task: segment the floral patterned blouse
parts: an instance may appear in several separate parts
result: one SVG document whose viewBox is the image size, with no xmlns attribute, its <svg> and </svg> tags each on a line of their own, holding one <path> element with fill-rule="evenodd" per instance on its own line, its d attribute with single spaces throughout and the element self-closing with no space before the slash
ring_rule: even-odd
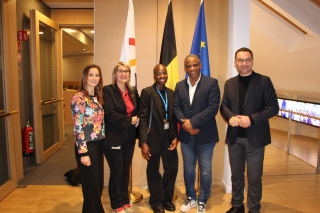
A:
<svg viewBox="0 0 320 213">
<path fill-rule="evenodd" d="M 71 106 L 73 122 L 74 127 L 73 131 L 76 137 L 76 144 L 78 151 L 78 153 L 82 156 L 88 155 L 87 142 L 100 140 L 105 138 L 104 110 L 100 104 L 95 96 L 90 96 L 90 101 L 81 90 L 80 91 L 73 96 L 71 100 Z"/>
</svg>

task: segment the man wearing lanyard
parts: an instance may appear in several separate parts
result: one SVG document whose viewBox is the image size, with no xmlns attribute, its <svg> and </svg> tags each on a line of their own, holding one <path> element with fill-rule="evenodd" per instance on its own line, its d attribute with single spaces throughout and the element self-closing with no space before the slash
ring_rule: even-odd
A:
<svg viewBox="0 0 320 213">
<path fill-rule="evenodd" d="M 180 209 L 181 212 L 188 212 L 192 208 L 197 207 L 197 213 L 205 213 L 205 205 L 211 193 L 212 171 L 212 164 L 213 150 L 216 143 L 219 139 L 218 134 L 215 117 L 218 111 L 220 100 L 220 92 L 217 80 L 208 76 L 201 75 L 201 65 L 198 55 L 188 55 L 185 59 L 184 64 L 184 68 L 189 77 L 177 83 L 174 94 L 174 113 L 178 122 L 180 123 L 181 127 L 179 131 L 179 139 L 181 142 L 181 149 L 183 157 L 184 169 L 184 177 L 187 197 L 188 197 Z M 199 164 L 200 174 L 200 194 L 197 201 L 195 186 L 195 181 L 196 175 L 195 170 L 198 159 Z"/>
<path fill-rule="evenodd" d="M 175 211 L 175 206 L 172 202 L 176 177 L 178 169 L 178 157 L 176 148 L 177 142 L 177 123 L 173 114 L 173 91 L 165 86 L 168 77 L 166 67 L 160 63 L 153 69 L 155 82 L 153 85 L 142 90 L 140 102 L 140 142 L 142 150 L 142 156 L 148 161 L 147 170 L 147 178 L 150 195 L 149 203 L 154 213 L 161 213 L 165 211 Z M 162 159 L 164 171 L 163 178 L 159 172 L 160 160 L 160 156 Z"/>
</svg>

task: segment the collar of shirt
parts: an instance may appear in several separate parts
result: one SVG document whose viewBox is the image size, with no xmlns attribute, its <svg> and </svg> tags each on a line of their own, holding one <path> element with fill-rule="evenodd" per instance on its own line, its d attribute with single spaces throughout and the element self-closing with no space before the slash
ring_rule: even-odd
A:
<svg viewBox="0 0 320 213">
<path fill-rule="evenodd" d="M 125 94 L 123 94 L 123 91 L 118 87 L 119 90 L 122 96 L 127 96 L 128 95 L 128 91 L 126 86 Z"/>
<path fill-rule="evenodd" d="M 118 87 L 119 90 L 125 103 L 126 107 L 127 115 L 130 116 L 134 109 L 134 105 L 132 100 L 131 99 L 129 93 L 128 95 L 128 90 L 126 86 L 126 90 L 124 95 L 122 91 L 119 87 Z"/>
<path fill-rule="evenodd" d="M 200 74 L 199 78 L 196 82 L 194 86 L 192 86 L 190 80 L 188 75 L 188 77 L 187 82 L 189 86 L 189 92 L 190 106 L 192 103 L 193 99 L 197 85 L 201 78 L 201 75 L 203 74 Z"/>
</svg>

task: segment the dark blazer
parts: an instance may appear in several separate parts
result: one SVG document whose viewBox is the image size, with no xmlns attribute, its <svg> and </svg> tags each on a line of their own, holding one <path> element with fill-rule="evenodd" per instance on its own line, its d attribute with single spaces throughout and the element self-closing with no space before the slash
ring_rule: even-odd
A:
<svg viewBox="0 0 320 213">
<path fill-rule="evenodd" d="M 106 137 L 105 144 L 108 146 L 121 146 L 125 139 L 125 131 L 129 131 L 129 137 L 132 143 L 135 143 L 136 137 L 136 127 L 131 124 L 132 117 L 139 114 L 139 97 L 136 88 L 127 86 L 128 92 L 132 101 L 134 105 L 134 109 L 130 116 L 127 116 L 126 105 L 123 99 L 120 91 L 116 83 L 110 85 L 104 86 L 102 90 L 103 92 L 103 98 L 104 102 L 103 106 L 105 113 L 104 120 L 105 118 L 105 132 Z"/>
<path fill-rule="evenodd" d="M 162 141 L 164 132 L 163 111 L 162 106 L 163 106 L 163 102 L 155 88 L 155 83 L 154 85 L 146 88 L 142 90 L 140 100 L 140 143 L 147 143 L 149 147 L 151 153 L 158 153 L 162 145 Z M 168 119 L 170 134 L 170 141 L 177 137 L 177 123 L 175 118 L 173 114 L 173 92 L 170 88 L 166 88 L 167 92 L 168 102 Z M 149 134 L 148 133 L 150 115 L 151 105 L 151 97 L 153 100 L 153 108 L 152 115 L 151 130 Z"/>
<path fill-rule="evenodd" d="M 178 122 L 182 125 L 183 123 L 180 119 L 190 119 L 193 128 L 197 128 L 201 131 L 193 137 L 195 137 L 195 142 L 199 144 L 215 143 L 219 140 L 215 117 L 218 111 L 220 102 L 220 92 L 217 79 L 212 78 L 207 76 L 201 75 L 201 79 L 198 83 L 193 99 L 192 104 L 190 104 L 189 93 L 189 86 L 186 79 L 183 80 L 177 83 L 174 93 L 174 113 Z M 189 143 L 190 134 L 182 128 L 180 128 L 179 133 L 179 140 L 184 143 Z"/>
<path fill-rule="evenodd" d="M 279 109 L 276 92 L 269 77 L 253 72 L 250 81 L 247 91 L 244 104 L 243 115 L 250 115 L 254 122 L 250 127 L 246 128 L 246 133 L 248 141 L 252 147 L 257 148 L 265 146 L 271 143 L 270 128 L 268 119 L 274 116 L 278 113 Z M 221 113 L 228 123 L 231 117 L 240 114 L 239 97 L 238 85 L 239 83 L 239 75 L 226 81 L 224 91 L 222 102 L 220 108 Z M 226 143 L 233 145 L 235 142 L 238 135 L 239 127 L 233 127 L 228 125 L 226 140 Z"/>
</svg>

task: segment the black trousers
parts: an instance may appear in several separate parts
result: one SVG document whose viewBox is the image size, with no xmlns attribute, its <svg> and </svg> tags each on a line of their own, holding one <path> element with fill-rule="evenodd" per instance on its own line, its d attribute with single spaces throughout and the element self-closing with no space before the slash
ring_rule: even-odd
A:
<svg viewBox="0 0 320 213">
<path fill-rule="evenodd" d="M 87 146 L 89 153 L 91 164 L 90 166 L 86 166 L 81 163 L 80 158 L 81 158 L 75 145 L 75 155 L 76 159 L 79 169 L 79 174 L 80 182 L 82 186 L 83 199 L 83 204 L 82 213 L 90 213 L 94 212 L 101 213 L 105 213 L 101 202 L 101 198 L 103 187 L 103 158 L 102 145 L 104 140 L 97 141 L 87 142 Z"/>
<path fill-rule="evenodd" d="M 263 167 L 264 155 L 265 147 L 257 148 L 252 148 L 246 138 L 237 138 L 236 143 L 232 146 L 228 145 L 230 163 L 232 175 L 231 177 L 232 183 L 232 205 L 236 207 L 243 205 L 244 196 L 243 194 L 245 186 L 245 180 L 244 176 L 245 170 L 245 161 L 247 161 L 247 173 L 248 183 L 247 204 L 249 209 L 253 212 L 260 212 L 261 206 L 260 202 L 262 197 L 262 183 Z"/>
<path fill-rule="evenodd" d="M 109 189 L 109 193 L 111 205 L 112 209 L 122 208 L 125 204 L 129 204 L 129 193 L 128 195 L 129 176 L 130 168 L 134 151 L 135 143 L 131 143 L 132 139 L 130 140 L 126 131 L 125 140 L 119 150 L 117 147 L 112 147 L 105 145 L 103 147 L 103 151 L 109 165 L 110 170 Z"/>
<path fill-rule="evenodd" d="M 169 131 L 165 131 L 162 141 L 162 146 L 158 153 L 151 153 L 151 156 L 148 162 L 146 173 L 147 173 L 147 178 L 150 195 L 149 203 L 152 208 L 161 205 L 165 202 L 171 202 L 174 194 L 174 190 L 176 178 L 178 170 L 178 157 L 176 148 L 172 151 L 168 149 L 172 141 L 169 140 Z M 160 157 L 162 158 L 163 166 L 164 170 L 163 177 L 161 175 L 159 171 L 160 161 Z"/>
</svg>

